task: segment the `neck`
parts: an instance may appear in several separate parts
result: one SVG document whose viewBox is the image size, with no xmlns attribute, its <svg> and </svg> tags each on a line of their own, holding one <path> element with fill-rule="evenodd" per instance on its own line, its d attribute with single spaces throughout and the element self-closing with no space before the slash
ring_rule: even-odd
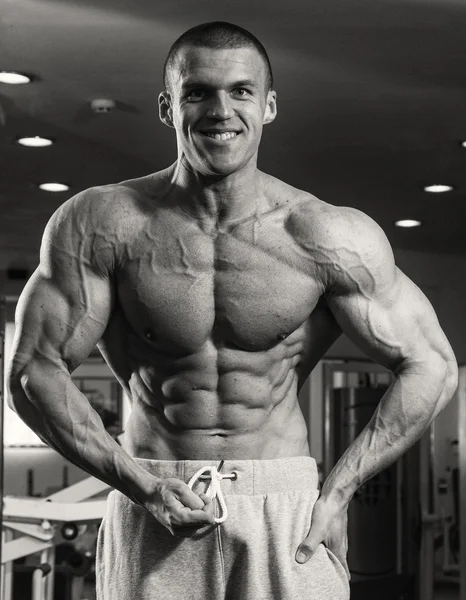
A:
<svg viewBox="0 0 466 600">
<path fill-rule="evenodd" d="M 195 171 L 181 159 L 168 169 L 171 187 L 176 187 L 177 192 L 176 196 L 177 202 L 184 211 L 194 218 L 211 223 L 222 224 L 232 221 L 244 219 L 257 213 L 263 205 L 262 176 L 255 163 L 251 165 L 247 165 L 239 171 L 225 176 L 205 175 Z"/>
</svg>

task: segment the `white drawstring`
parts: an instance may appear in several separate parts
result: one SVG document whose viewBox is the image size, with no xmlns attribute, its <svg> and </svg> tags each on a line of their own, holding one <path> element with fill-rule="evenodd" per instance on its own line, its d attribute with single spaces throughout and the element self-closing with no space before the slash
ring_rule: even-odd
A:
<svg viewBox="0 0 466 600">
<path fill-rule="evenodd" d="M 217 496 L 222 512 L 222 516 L 214 519 L 216 523 L 221 523 L 225 521 L 228 515 L 228 511 L 223 494 L 220 483 L 223 478 L 236 479 L 236 474 L 225 474 L 219 473 L 216 466 L 206 466 L 201 468 L 193 475 L 188 483 L 188 485 L 191 489 L 198 478 L 205 473 L 208 473 L 210 477 L 210 484 L 205 494 L 213 500 Z"/>
</svg>

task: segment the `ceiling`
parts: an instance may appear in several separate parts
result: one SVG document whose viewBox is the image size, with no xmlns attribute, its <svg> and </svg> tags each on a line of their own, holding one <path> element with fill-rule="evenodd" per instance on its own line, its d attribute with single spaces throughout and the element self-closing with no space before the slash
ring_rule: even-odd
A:
<svg viewBox="0 0 466 600">
<path fill-rule="evenodd" d="M 0 0 L 0 70 L 17 70 L 37 75 L 34 83 L 24 86 L 0 85 L 0 100 L 6 120 L 0 131 L 0 267 L 33 268 L 37 263 L 41 236 L 47 220 L 61 203 L 79 190 L 147 174 L 170 165 L 176 159 L 175 133 L 158 122 L 157 100 L 163 63 L 171 43 L 187 28 L 205 21 L 224 20 L 243 26 L 259 37 L 269 52 L 275 75 L 279 115 L 264 131 L 258 167 L 329 202 L 357 207 L 372 216 L 385 230 L 394 248 L 447 253 L 466 254 L 466 238 L 462 233 L 466 218 L 466 151 L 459 142 L 466 140 L 466 4 L 463 0 L 268 0 L 222 0 L 101 0 L 73 2 L 65 0 Z M 111 97 L 127 109 L 88 119 L 87 104 L 92 98 Z M 26 149 L 14 143 L 18 135 L 52 136 L 57 143 L 46 149 Z M 72 189 L 65 193 L 46 193 L 36 188 L 43 181 L 67 182 Z M 425 194 L 421 186 L 432 183 L 452 183 L 457 189 L 446 194 Z M 422 219 L 423 227 L 402 230 L 392 224 L 399 218 Z"/>
</svg>

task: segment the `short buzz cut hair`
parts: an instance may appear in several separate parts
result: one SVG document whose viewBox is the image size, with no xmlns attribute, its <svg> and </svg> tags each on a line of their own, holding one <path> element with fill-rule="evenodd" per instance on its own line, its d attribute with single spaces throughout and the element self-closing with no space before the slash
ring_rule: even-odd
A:
<svg viewBox="0 0 466 600">
<path fill-rule="evenodd" d="M 170 73 L 176 66 L 177 57 L 180 50 L 186 46 L 190 46 L 217 49 L 233 49 L 246 47 L 251 48 L 255 48 L 262 58 L 266 67 L 266 91 L 273 89 L 273 76 L 271 64 L 267 53 L 263 45 L 255 36 L 245 29 L 241 27 L 227 22 L 215 21 L 201 24 L 189 29 L 178 38 L 173 44 L 170 49 L 164 64 L 163 75 L 164 86 L 168 90 L 170 86 Z"/>
</svg>

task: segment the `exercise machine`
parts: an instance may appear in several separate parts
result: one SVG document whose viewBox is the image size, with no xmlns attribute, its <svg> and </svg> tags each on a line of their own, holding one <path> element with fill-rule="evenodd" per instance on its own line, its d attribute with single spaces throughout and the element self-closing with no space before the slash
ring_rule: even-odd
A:
<svg viewBox="0 0 466 600">
<path fill-rule="evenodd" d="M 32 600 L 53 600 L 55 569 L 55 550 L 57 545 L 77 538 L 84 524 L 100 523 L 105 513 L 106 497 L 111 488 L 96 478 L 90 477 L 43 498 L 23 498 L 4 495 L 4 446 L 3 429 L 4 407 L 4 345 L 7 302 L 12 302 L 13 298 L 0 298 L 0 497 L 0 522 L 2 526 L 2 535 L 0 547 L 0 600 L 11 600 L 13 592 L 13 561 L 35 554 L 40 554 L 39 564 L 34 570 L 32 580 Z M 121 435 L 117 440 L 121 443 Z M 101 498 L 91 500 L 97 496 Z"/>
<path fill-rule="evenodd" d="M 360 597 L 406 598 L 420 600 L 433 600 L 439 567 L 444 581 L 461 586 L 458 600 L 466 600 L 466 518 L 462 518 L 466 504 L 466 367 L 460 367 L 460 381 L 457 393 L 459 410 L 458 422 L 459 464 L 455 476 L 444 477 L 435 452 L 436 432 L 435 421 L 417 445 L 410 449 L 397 463 L 368 482 L 357 493 L 350 506 L 348 527 L 350 538 L 348 561 L 352 576 L 352 597 Z M 381 366 L 365 361 L 335 359 L 321 361 L 311 375 L 311 380 L 318 377 L 320 389 L 314 390 L 312 400 L 314 404 L 321 397 L 320 415 L 313 407 L 311 421 L 317 417 L 321 424 L 323 479 L 328 475 L 336 461 L 366 423 L 391 381 L 391 374 Z M 440 502 L 438 489 L 439 481 L 448 486 L 448 498 L 453 497 L 458 506 L 457 510 L 445 510 Z"/>
<path fill-rule="evenodd" d="M 2 572 L 0 594 L 1 600 L 12 600 L 12 590 L 13 560 L 40 552 L 40 563 L 34 571 L 32 583 L 32 600 L 53 600 L 55 565 L 55 546 L 65 539 L 70 540 L 77 537 L 80 525 L 100 522 L 105 514 L 106 500 L 88 500 L 111 489 L 110 487 L 92 476 L 42 499 L 19 498 L 6 495 L 3 501 L 2 550 L 1 564 Z M 22 534 L 15 539 L 10 539 L 13 532 Z"/>
</svg>

